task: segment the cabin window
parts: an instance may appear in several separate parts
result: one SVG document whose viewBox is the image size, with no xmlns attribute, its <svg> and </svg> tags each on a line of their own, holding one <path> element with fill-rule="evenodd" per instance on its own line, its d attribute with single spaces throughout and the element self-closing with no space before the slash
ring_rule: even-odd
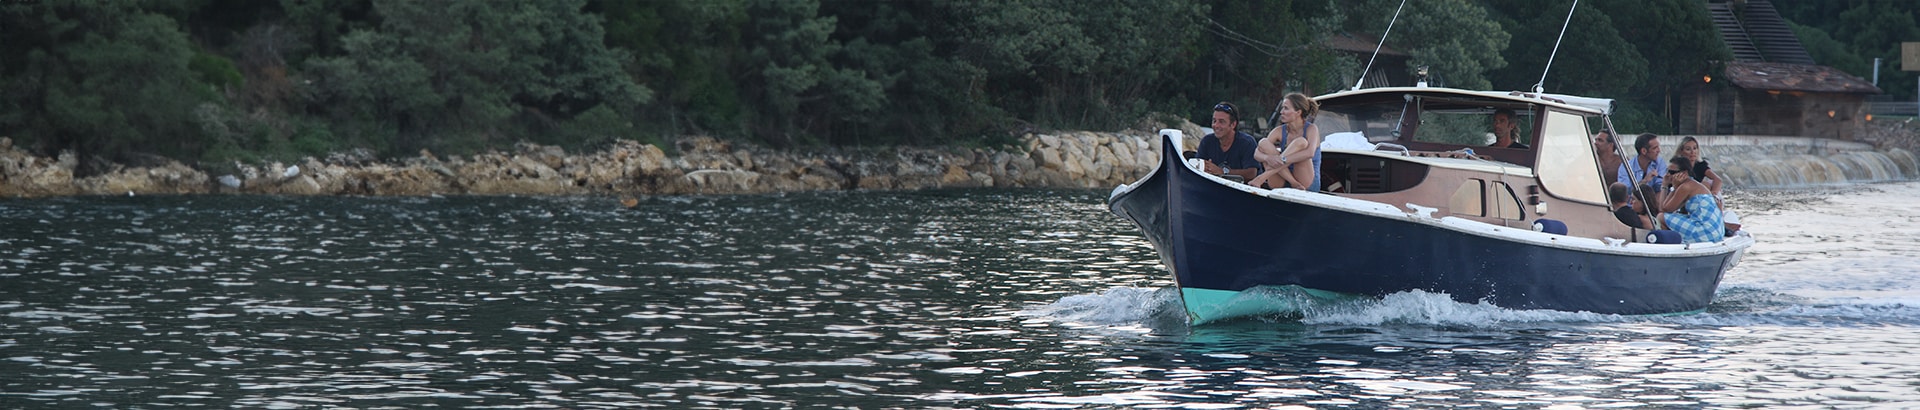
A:
<svg viewBox="0 0 1920 410">
<path fill-rule="evenodd" d="M 1602 205 L 1607 204 L 1604 194 L 1605 185 L 1601 179 L 1586 122 L 1581 116 L 1568 113 L 1555 111 L 1549 112 L 1542 135 L 1535 147 L 1541 152 L 1537 163 L 1545 166 L 1536 167 L 1535 172 L 1546 191 L 1554 196 L 1570 200 Z"/>
<path fill-rule="evenodd" d="M 1525 220 L 1522 206 L 1516 194 L 1506 182 L 1491 182 L 1479 179 L 1468 179 L 1458 188 L 1449 201 L 1450 212 L 1455 215 L 1483 217 L 1490 216 L 1513 220 Z M 1493 214 L 1489 215 L 1489 203 Z"/>
<path fill-rule="evenodd" d="M 1450 199 L 1449 208 L 1452 213 L 1458 215 L 1481 216 L 1485 215 L 1483 203 L 1484 193 L 1484 181 L 1479 179 L 1469 179 L 1459 187 Z"/>
<path fill-rule="evenodd" d="M 1489 193 L 1492 198 L 1495 214 L 1498 218 L 1513 220 L 1524 220 L 1525 218 L 1519 199 L 1510 186 L 1503 182 L 1493 182 Z"/>
</svg>

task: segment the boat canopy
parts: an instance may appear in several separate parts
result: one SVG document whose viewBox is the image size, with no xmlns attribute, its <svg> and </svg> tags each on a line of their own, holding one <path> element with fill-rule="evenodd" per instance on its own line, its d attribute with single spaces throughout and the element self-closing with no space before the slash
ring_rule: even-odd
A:
<svg viewBox="0 0 1920 410">
<path fill-rule="evenodd" d="M 1612 110 L 1613 100 L 1551 94 L 1475 91 L 1433 87 L 1396 87 L 1365 89 L 1319 96 L 1320 110 L 1315 121 L 1324 135 L 1348 134 L 1370 143 L 1389 142 L 1415 154 L 1404 160 L 1437 167 L 1533 177 L 1547 194 L 1575 202 L 1606 206 L 1606 183 L 1591 144 L 1592 130 L 1605 128 L 1603 118 Z M 1493 147 L 1492 116 L 1504 111 L 1513 113 L 1515 147 Z M 1436 154 L 1465 160 L 1410 160 L 1415 156 L 1426 156 Z"/>
<path fill-rule="evenodd" d="M 1432 87 L 1380 87 L 1338 92 L 1315 97 L 1316 101 L 1326 104 L 1331 101 L 1370 95 L 1392 95 L 1419 94 L 1435 96 L 1454 95 L 1464 97 L 1479 97 L 1513 102 L 1548 105 L 1590 114 L 1611 115 L 1614 107 L 1614 100 L 1610 99 L 1546 93 L 1534 93 L 1514 91 L 1472 91 L 1448 88 Z"/>
</svg>

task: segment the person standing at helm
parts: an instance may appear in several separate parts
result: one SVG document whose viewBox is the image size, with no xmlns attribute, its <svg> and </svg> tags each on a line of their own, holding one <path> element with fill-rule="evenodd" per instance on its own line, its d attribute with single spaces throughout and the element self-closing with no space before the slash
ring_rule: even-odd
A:
<svg viewBox="0 0 1920 410">
<path fill-rule="evenodd" d="M 1495 140 L 1489 147 L 1521 149 L 1528 149 L 1531 147 L 1517 141 L 1517 126 L 1515 122 L 1516 113 L 1512 109 L 1500 108 L 1492 115 L 1492 124 Z"/>
</svg>

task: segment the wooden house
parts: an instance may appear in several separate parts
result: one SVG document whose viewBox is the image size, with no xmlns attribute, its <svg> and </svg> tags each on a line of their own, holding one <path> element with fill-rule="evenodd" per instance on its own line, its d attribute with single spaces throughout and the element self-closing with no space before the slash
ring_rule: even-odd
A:
<svg viewBox="0 0 1920 410">
<path fill-rule="evenodd" d="M 1827 66 L 1817 65 L 1770 3 L 1764 0 L 1710 0 L 1706 4 L 1722 39 L 1733 53 L 1734 61 L 1726 62 L 1720 73 L 1703 75 L 1700 82 L 1677 93 L 1672 106 L 1675 130 L 1681 134 L 1726 134 L 1800 136 L 1854 140 L 1862 133 L 1867 112 L 1866 96 L 1882 92 L 1878 88 L 1857 76 Z"/>
<path fill-rule="evenodd" d="M 1879 89 L 1860 78 L 1826 66 L 1798 64 L 1736 61 L 1727 63 L 1722 78 L 1703 77 L 1703 83 L 1681 99 L 1692 104 L 1678 108 L 1694 115 L 1683 115 L 1677 131 L 1682 134 L 1725 134 L 1802 136 L 1854 140 L 1862 131 L 1867 112 L 1866 96 L 1880 93 Z M 1716 86 L 1712 82 L 1724 81 L 1724 85 Z"/>
</svg>

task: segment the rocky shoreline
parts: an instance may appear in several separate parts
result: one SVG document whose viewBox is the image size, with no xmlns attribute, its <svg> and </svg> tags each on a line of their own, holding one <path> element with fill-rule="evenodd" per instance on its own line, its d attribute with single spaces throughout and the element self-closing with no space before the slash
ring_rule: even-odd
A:
<svg viewBox="0 0 1920 410">
<path fill-rule="evenodd" d="M 674 155 L 657 146 L 621 139 L 594 153 L 569 153 L 559 147 L 522 143 L 507 151 L 494 151 L 471 155 L 438 155 L 423 150 L 416 157 L 379 161 L 367 153 L 342 153 L 290 163 L 234 164 L 236 172 L 215 174 L 172 160 L 141 167 L 118 165 L 102 174 L 76 178 L 77 160 L 70 152 L 54 157 L 37 156 L 0 137 L 0 197 L 24 198 L 87 195 L 222 194 L 414 196 L 443 195 L 711 195 L 848 190 L 900 190 L 981 187 L 1079 188 L 1102 189 L 1132 182 L 1150 171 L 1158 159 L 1157 124 L 1144 124 L 1133 131 L 1029 133 L 1012 149 L 913 147 L 890 149 L 830 149 L 783 151 L 700 135 L 671 141 Z M 1911 121 L 1869 121 L 1868 133 L 1858 141 L 1883 151 L 1901 154 L 1920 148 L 1920 128 Z M 1191 150 L 1202 131 L 1196 124 L 1181 122 Z"/>
<path fill-rule="evenodd" d="M 75 177 L 78 161 L 70 152 L 53 158 L 36 156 L 0 138 L 0 197 L 39 197 L 85 195 L 221 194 L 422 196 L 431 195 L 621 195 L 754 194 L 784 192 L 848 190 L 898 190 L 973 187 L 1107 188 L 1134 181 L 1151 170 L 1159 156 L 1155 135 L 1147 131 L 1030 133 L 1013 149 L 951 148 L 829 149 L 813 151 L 781 151 L 708 137 L 690 137 L 671 142 L 678 155 L 670 155 L 659 147 L 624 139 L 594 153 L 569 153 L 558 147 L 522 143 L 511 151 L 441 156 L 424 150 L 414 157 L 387 161 L 371 160 L 369 155 L 338 154 L 291 163 L 236 164 L 237 173 L 215 175 L 173 160 L 151 167 L 118 166 L 100 175 Z M 1198 126 L 1183 124 L 1195 136 Z"/>
</svg>

